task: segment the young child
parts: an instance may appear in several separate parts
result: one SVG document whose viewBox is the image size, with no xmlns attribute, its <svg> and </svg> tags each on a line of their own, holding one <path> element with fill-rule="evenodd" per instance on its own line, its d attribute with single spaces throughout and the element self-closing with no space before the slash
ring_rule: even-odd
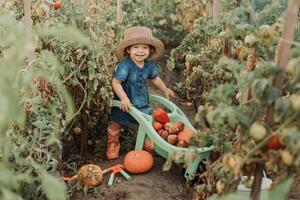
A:
<svg viewBox="0 0 300 200">
<path fill-rule="evenodd" d="M 165 85 L 163 81 L 159 78 L 156 64 L 149 60 L 155 60 L 159 58 L 163 55 L 164 47 L 163 43 L 158 39 L 152 35 L 152 31 L 146 27 L 133 27 L 125 30 L 124 33 L 124 40 L 120 42 L 116 49 L 117 56 L 121 61 L 117 66 L 113 76 L 112 87 L 115 94 L 115 99 L 120 100 L 121 104 L 120 108 L 113 107 L 111 111 L 111 121 L 107 130 L 108 139 L 107 140 L 107 150 L 106 154 L 108 159 L 115 159 L 119 157 L 120 144 L 119 140 L 121 125 L 131 126 L 132 125 L 137 125 L 136 121 L 128 112 L 130 106 L 134 106 L 141 111 L 147 114 L 151 114 L 151 110 L 149 101 L 149 97 L 146 82 L 149 78 L 153 84 L 164 93 L 167 98 L 171 97 L 175 97 L 175 93 Z"/>
</svg>

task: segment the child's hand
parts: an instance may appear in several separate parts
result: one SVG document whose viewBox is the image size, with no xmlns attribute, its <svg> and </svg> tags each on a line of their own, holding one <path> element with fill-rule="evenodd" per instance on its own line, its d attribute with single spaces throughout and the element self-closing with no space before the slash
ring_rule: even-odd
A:
<svg viewBox="0 0 300 200">
<path fill-rule="evenodd" d="M 172 90 L 168 88 L 164 91 L 164 95 L 169 99 L 170 97 L 175 98 L 176 97 L 176 93 Z"/>
<path fill-rule="evenodd" d="M 120 109 L 125 112 L 128 112 L 129 109 L 132 104 L 131 103 L 129 99 L 128 98 L 125 98 L 121 99 L 121 103 L 120 101 L 121 105 L 121 108 Z"/>
</svg>

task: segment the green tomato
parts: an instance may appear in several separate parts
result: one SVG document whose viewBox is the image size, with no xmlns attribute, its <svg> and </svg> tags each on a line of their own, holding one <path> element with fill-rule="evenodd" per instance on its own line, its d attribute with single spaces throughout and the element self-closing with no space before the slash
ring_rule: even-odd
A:
<svg viewBox="0 0 300 200">
<path fill-rule="evenodd" d="M 256 141 L 260 141 L 261 140 L 265 137 L 267 133 L 267 129 L 259 122 L 256 122 L 252 124 L 249 130 L 249 133 L 252 138 Z"/>
<path fill-rule="evenodd" d="M 300 95 L 292 95 L 288 98 L 290 99 L 293 110 L 298 111 L 300 111 Z"/>
<path fill-rule="evenodd" d="M 259 27 L 259 33 L 264 37 L 270 36 L 271 31 L 272 29 L 270 25 L 263 25 Z"/>
<path fill-rule="evenodd" d="M 193 62 L 195 60 L 196 56 L 191 54 L 187 54 L 185 57 L 186 61 L 189 62 Z"/>
<path fill-rule="evenodd" d="M 294 158 L 292 154 L 287 150 L 284 150 L 280 152 L 281 158 L 284 163 L 288 166 L 291 166 L 293 164 L 294 160 Z"/>
<path fill-rule="evenodd" d="M 256 37 L 252 34 L 248 35 L 247 35 L 244 40 L 245 44 L 252 46 L 256 41 Z"/>
<path fill-rule="evenodd" d="M 286 72 L 290 75 L 292 75 L 294 73 L 296 65 L 298 64 L 298 60 L 296 59 L 291 59 L 288 63 L 286 67 Z"/>
</svg>

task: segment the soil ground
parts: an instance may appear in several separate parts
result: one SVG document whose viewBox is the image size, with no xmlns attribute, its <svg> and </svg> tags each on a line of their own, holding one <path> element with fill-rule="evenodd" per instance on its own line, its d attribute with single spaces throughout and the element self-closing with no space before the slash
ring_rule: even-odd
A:
<svg viewBox="0 0 300 200">
<path fill-rule="evenodd" d="M 181 172 L 181 168 L 178 166 L 173 166 L 170 171 L 164 172 L 162 170 L 162 165 L 164 164 L 164 160 L 162 158 L 155 156 L 154 159 L 154 165 L 152 169 L 148 172 L 143 174 L 137 175 L 131 175 L 132 179 L 128 181 L 120 174 L 117 175 L 115 179 L 112 187 L 107 187 L 109 177 L 109 173 L 105 175 L 102 183 L 98 188 L 98 194 L 93 195 L 93 194 L 84 195 L 83 192 L 76 192 L 71 199 L 92 200 L 100 199 L 107 200 L 164 200 L 184 200 L 189 199 L 185 184 L 185 180 Z M 119 159 L 112 161 L 101 162 L 101 166 L 104 169 L 115 164 L 122 163 L 124 156 L 123 154 Z"/>
</svg>

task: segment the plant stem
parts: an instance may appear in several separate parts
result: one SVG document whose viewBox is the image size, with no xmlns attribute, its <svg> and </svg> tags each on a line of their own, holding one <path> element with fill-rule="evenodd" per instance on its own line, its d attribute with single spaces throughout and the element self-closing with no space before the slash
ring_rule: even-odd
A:
<svg viewBox="0 0 300 200">
<path fill-rule="evenodd" d="M 32 40 L 32 30 L 31 13 L 31 5 L 30 0 L 23 0 L 24 12 L 25 30 L 26 37 L 27 41 L 27 47 L 28 47 L 26 51 L 28 58 L 28 63 L 31 63 L 33 59 L 34 50 Z"/>
<path fill-rule="evenodd" d="M 264 164 L 258 164 L 257 162 L 255 170 L 254 179 L 251 190 L 250 196 L 252 199 L 253 200 L 259 200 L 260 189 L 261 187 L 262 180 L 263 174 Z M 258 186 L 260 187 L 257 187 Z"/>
<path fill-rule="evenodd" d="M 87 94 L 84 87 L 82 85 L 78 80 L 79 79 L 75 78 L 82 90 L 83 90 L 84 94 L 84 98 L 79 108 L 76 112 L 76 113 L 73 114 L 70 118 L 69 120 L 68 118 L 67 124 L 76 116 L 79 114 L 83 107 L 85 103 L 87 98 Z"/>
</svg>

